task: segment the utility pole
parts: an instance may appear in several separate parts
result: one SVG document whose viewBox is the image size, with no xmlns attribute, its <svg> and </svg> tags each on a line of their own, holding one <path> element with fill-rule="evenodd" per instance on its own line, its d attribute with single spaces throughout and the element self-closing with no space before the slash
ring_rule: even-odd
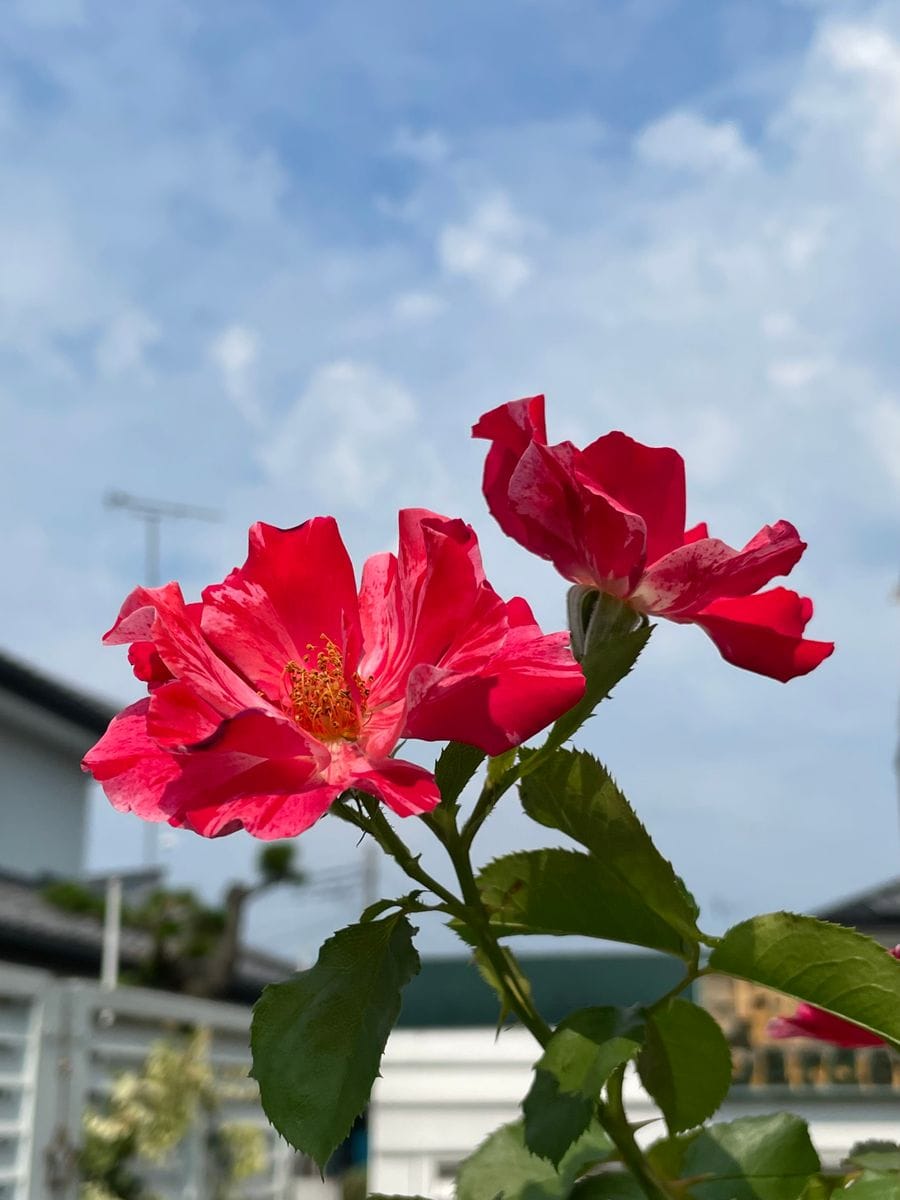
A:
<svg viewBox="0 0 900 1200">
<path fill-rule="evenodd" d="M 163 521 L 169 519 L 187 519 L 214 522 L 221 520 L 221 514 L 213 509 L 201 506 L 154 499 L 140 498 L 119 490 L 111 490 L 104 497 L 104 507 L 126 510 L 144 523 L 144 586 L 150 588 L 160 586 L 162 581 L 161 570 L 161 526 Z M 143 865 L 149 867 L 156 866 L 159 845 L 158 825 L 147 821 L 144 825 L 142 855 Z"/>
</svg>

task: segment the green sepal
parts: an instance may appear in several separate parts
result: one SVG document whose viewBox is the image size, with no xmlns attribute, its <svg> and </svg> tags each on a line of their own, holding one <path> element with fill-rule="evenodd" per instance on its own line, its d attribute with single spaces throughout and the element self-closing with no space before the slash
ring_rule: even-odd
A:
<svg viewBox="0 0 900 1200">
<path fill-rule="evenodd" d="M 541 750 L 542 754 L 563 746 L 591 716 L 595 708 L 632 669 L 650 637 L 653 627 L 644 621 L 638 629 L 623 633 L 614 633 L 605 639 L 596 639 L 585 649 L 581 662 L 586 681 L 585 693 L 580 701 L 555 722 Z"/>
</svg>

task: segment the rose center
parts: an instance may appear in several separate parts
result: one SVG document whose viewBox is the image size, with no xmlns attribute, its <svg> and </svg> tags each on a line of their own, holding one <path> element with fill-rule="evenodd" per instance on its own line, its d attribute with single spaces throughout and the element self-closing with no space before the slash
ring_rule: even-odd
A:
<svg viewBox="0 0 900 1200">
<path fill-rule="evenodd" d="M 321 650 L 309 643 L 303 662 L 289 661 L 285 667 L 290 714 L 300 727 L 322 741 L 354 740 L 358 737 L 365 718 L 369 686 L 357 672 L 347 677 L 341 650 L 323 633 Z"/>
</svg>

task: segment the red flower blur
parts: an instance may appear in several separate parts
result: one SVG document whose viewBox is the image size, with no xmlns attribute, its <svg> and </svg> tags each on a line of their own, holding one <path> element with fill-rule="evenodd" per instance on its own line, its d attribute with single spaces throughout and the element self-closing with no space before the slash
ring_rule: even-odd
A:
<svg viewBox="0 0 900 1200">
<path fill-rule="evenodd" d="M 149 696 L 123 711 L 83 761 L 116 808 L 216 837 L 242 827 L 261 839 L 295 836 L 318 820 L 341 793 L 353 787 L 375 797 L 402 816 L 430 811 L 440 799 L 432 772 L 391 756 L 401 738 L 460 740 L 495 755 L 527 739 L 580 700 L 585 682 L 564 633 L 543 635 L 524 599 L 501 600 L 485 580 L 475 533 L 467 524 L 417 509 L 400 513 L 399 555 L 382 553 L 367 560 L 358 593 L 350 560 L 333 518 L 317 518 L 288 531 L 257 523 L 250 531 L 248 560 L 221 583 L 206 588 L 199 603 L 185 604 L 178 584 L 132 591 L 104 642 L 130 644 L 129 657 L 137 677 L 148 684 Z"/>
<path fill-rule="evenodd" d="M 566 579 L 613 595 L 640 612 L 702 627 L 731 664 L 783 681 L 808 673 L 832 653 L 834 644 L 807 640 L 802 636 L 813 610 L 812 601 L 784 588 L 757 591 L 776 576 L 789 573 L 806 548 L 794 527 L 785 520 L 764 528 L 740 551 L 709 535 L 705 522 L 685 531 L 686 494 L 683 458 L 673 449 L 644 446 L 619 431 L 610 433 L 580 450 L 569 442 L 547 445 L 543 395 L 506 404 L 484 415 L 474 427 L 473 435 L 491 441 L 484 470 L 484 492 L 491 511 L 505 533 L 536 554 L 549 560 Z"/>
<path fill-rule="evenodd" d="M 769 1022 L 767 1030 L 770 1037 L 778 1039 L 797 1037 L 810 1038 L 849 1048 L 859 1048 L 883 1045 L 885 1040 L 861 1026 L 802 1002 L 790 1017 L 778 1017 Z M 900 944 L 888 951 L 895 959 L 900 959 Z"/>
</svg>

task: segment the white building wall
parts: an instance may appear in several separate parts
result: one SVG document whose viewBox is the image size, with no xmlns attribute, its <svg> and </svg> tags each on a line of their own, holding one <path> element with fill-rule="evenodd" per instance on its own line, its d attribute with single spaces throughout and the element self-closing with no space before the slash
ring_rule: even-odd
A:
<svg viewBox="0 0 900 1200">
<path fill-rule="evenodd" d="M 87 780 L 80 768 L 80 759 L 91 744 L 91 736 L 28 705 L 0 693 L 0 869 L 23 875 L 49 873 L 70 877 L 80 875 L 84 865 L 87 813 Z"/>
<path fill-rule="evenodd" d="M 417 1195 L 443 1200 L 452 1196 L 455 1167 L 497 1126 L 520 1117 L 520 1104 L 530 1085 L 532 1067 L 540 1052 L 531 1035 L 520 1029 L 507 1030 L 497 1039 L 492 1029 L 449 1029 L 441 1030 L 396 1030 L 390 1037 L 373 1094 L 369 1120 L 369 1192 L 387 1195 Z M 725 1120 L 780 1111 L 790 1111 L 809 1121 L 812 1137 L 825 1165 L 836 1166 L 854 1143 L 868 1139 L 896 1140 L 900 1134 L 900 1114 L 897 1093 L 889 1094 L 882 1089 L 847 1096 L 846 1089 L 771 1089 L 764 1095 L 736 1088 L 715 1119 Z M 626 1078 L 625 1099 L 631 1120 L 652 1122 L 637 1135 L 646 1145 L 666 1133 L 658 1112 L 632 1071 Z"/>
</svg>

